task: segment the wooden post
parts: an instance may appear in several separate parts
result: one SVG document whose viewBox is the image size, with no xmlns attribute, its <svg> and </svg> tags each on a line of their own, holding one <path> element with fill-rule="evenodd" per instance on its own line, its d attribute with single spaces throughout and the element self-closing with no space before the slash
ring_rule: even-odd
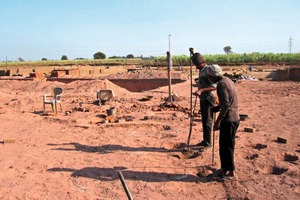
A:
<svg viewBox="0 0 300 200">
<path fill-rule="evenodd" d="M 121 171 L 118 171 L 118 174 L 124 189 L 128 198 L 128 200 L 133 200 L 132 196 L 126 184 L 125 180 Z"/>
<path fill-rule="evenodd" d="M 172 102 L 173 102 L 172 96 L 171 81 L 171 55 L 169 51 L 167 53 L 167 63 L 168 73 L 169 89 L 169 101 Z"/>
</svg>

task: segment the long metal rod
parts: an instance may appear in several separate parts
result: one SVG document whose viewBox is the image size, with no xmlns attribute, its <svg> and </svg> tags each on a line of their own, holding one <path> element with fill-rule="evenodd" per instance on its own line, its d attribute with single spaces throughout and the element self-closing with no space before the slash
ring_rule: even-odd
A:
<svg viewBox="0 0 300 200">
<path fill-rule="evenodd" d="M 192 130 L 193 116 L 194 114 L 192 110 L 193 106 L 192 103 L 193 105 L 192 100 L 193 95 L 192 92 L 192 52 L 190 49 L 190 112 L 191 110 L 190 126 L 188 138 L 187 144 L 188 148 L 190 145 L 190 141 Z"/>
<path fill-rule="evenodd" d="M 191 111 L 190 122 L 190 126 L 188 140 L 187 145 L 189 148 L 191 135 L 192 133 L 192 129 L 194 118 L 194 112 L 196 107 L 197 101 L 197 97 L 196 95 L 195 100 L 194 106 Z"/>
<path fill-rule="evenodd" d="M 190 110 L 192 110 L 192 99 L 193 95 L 192 92 L 193 94 L 192 87 L 192 52 L 190 52 Z"/>
<path fill-rule="evenodd" d="M 214 148 L 215 144 L 214 146 L 215 140 L 215 130 L 213 130 L 213 138 L 212 153 L 212 166 L 214 166 Z M 216 117 L 216 113 L 214 113 L 213 116 L 213 127 L 215 125 Z"/>
<path fill-rule="evenodd" d="M 124 189 L 129 200 L 133 200 L 132 196 L 126 184 L 125 180 L 121 171 L 118 171 L 118 174 Z"/>
</svg>

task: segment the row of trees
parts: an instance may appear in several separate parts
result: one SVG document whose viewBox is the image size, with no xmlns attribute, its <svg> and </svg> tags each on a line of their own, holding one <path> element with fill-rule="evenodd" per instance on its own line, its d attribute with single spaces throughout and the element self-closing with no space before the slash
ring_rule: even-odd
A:
<svg viewBox="0 0 300 200">
<path fill-rule="evenodd" d="M 211 63 L 223 65 L 229 65 L 252 64 L 271 64 L 275 63 L 280 64 L 300 64 L 300 53 L 296 53 L 292 54 L 284 53 L 277 54 L 273 53 L 260 53 L 256 52 L 248 54 L 244 53 L 245 54 L 238 54 L 233 52 L 231 46 L 227 46 L 223 48 L 225 54 L 203 55 L 208 63 Z M 151 63 L 155 63 L 155 65 L 163 65 L 166 61 L 166 56 L 164 56 L 152 57 L 154 56 L 146 57 L 141 56 L 136 58 L 133 54 L 129 54 L 125 57 L 115 56 L 109 57 L 110 60 L 124 59 L 128 59 L 143 60 L 147 60 Z M 190 65 L 190 60 L 189 56 L 185 55 L 172 55 L 173 65 Z M 94 60 L 103 60 L 105 63 L 106 56 L 104 53 L 99 51 L 93 55 Z M 82 58 L 77 58 L 74 60 L 83 60 L 81 61 L 89 60 L 90 63 L 90 59 Z M 68 58 L 65 54 L 61 58 L 61 60 L 68 60 Z M 21 58 L 19 58 L 20 63 L 25 61 Z M 42 58 L 42 61 L 47 61 L 47 58 Z"/>
<path fill-rule="evenodd" d="M 102 52 L 98 52 L 94 54 L 93 57 L 95 59 L 106 59 L 106 55 Z M 126 58 L 130 59 L 134 58 L 134 55 L 133 54 L 129 54 L 125 57 L 116 56 L 108 57 L 113 59 L 120 58 Z M 65 55 L 64 54 L 61 58 L 61 60 L 68 60 L 68 57 Z M 76 60 L 84 60 L 84 58 L 76 58 Z M 43 58 L 40 60 L 45 61 L 47 60 L 47 58 Z M 23 59 L 21 60 L 20 59 L 19 57 L 19 61 L 20 61 L 24 61 Z"/>
<path fill-rule="evenodd" d="M 106 55 L 104 53 L 99 51 L 100 52 L 98 52 L 93 55 L 94 59 L 106 59 Z M 131 59 L 135 57 L 134 56 L 133 54 L 129 54 L 125 57 L 119 57 L 117 56 L 109 57 L 113 59 L 120 58 L 127 58 Z M 227 46 L 223 48 L 226 54 L 230 54 L 233 53 L 230 46 Z M 61 58 L 61 60 L 68 60 L 67 56 L 65 55 L 64 54 Z M 82 59 L 84 58 L 80 58 L 78 59 Z M 42 61 L 44 59 L 43 57 Z"/>
<path fill-rule="evenodd" d="M 94 59 L 106 59 L 106 55 L 102 52 L 98 52 L 93 55 Z M 132 54 L 128 54 L 126 57 L 122 56 L 124 57 L 117 56 L 113 56 L 108 58 L 114 59 L 123 58 L 133 59 L 134 57 L 134 55 Z"/>
</svg>

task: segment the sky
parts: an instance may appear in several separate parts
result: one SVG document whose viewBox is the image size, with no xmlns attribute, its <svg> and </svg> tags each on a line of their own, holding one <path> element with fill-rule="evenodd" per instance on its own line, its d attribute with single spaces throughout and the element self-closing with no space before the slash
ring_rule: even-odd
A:
<svg viewBox="0 0 300 200">
<path fill-rule="evenodd" d="M 172 55 L 189 55 L 189 48 L 193 47 L 195 51 L 204 54 L 224 54 L 224 47 L 229 45 L 234 53 L 289 53 L 291 48 L 292 53 L 300 53 L 300 0 L 0 0 L 0 61 L 16 61 L 20 58 L 26 61 L 40 60 L 44 58 L 51 60 L 60 60 L 63 54 L 69 59 L 84 58 L 92 59 L 95 53 L 102 52 L 108 57 L 115 56 L 125 56 L 132 53 L 135 57 L 164 56 L 169 49 Z"/>
</svg>

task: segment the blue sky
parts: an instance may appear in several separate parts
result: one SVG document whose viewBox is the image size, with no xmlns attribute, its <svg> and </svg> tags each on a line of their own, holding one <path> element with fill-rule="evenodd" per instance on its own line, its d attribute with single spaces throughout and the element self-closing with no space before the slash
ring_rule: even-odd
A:
<svg viewBox="0 0 300 200">
<path fill-rule="evenodd" d="M 171 54 L 176 55 L 189 55 L 188 47 L 194 47 L 195 51 L 205 54 L 223 54 L 224 46 L 231 46 L 234 53 L 249 53 L 253 52 L 270 53 L 289 53 L 289 38 L 292 37 L 292 53 L 300 52 L 300 0 L 294 0 L 86 0 L 0 0 L 0 61 L 11 60 L 17 60 L 21 57 L 25 60 L 40 60 L 44 58 L 58 60 L 65 54 L 69 59 L 82 58 L 93 58 L 93 54 L 99 51 L 105 53 L 107 57 L 114 56 L 125 56 L 129 54 L 136 56 L 163 56 L 169 49 L 169 37 L 171 45 Z"/>
</svg>

